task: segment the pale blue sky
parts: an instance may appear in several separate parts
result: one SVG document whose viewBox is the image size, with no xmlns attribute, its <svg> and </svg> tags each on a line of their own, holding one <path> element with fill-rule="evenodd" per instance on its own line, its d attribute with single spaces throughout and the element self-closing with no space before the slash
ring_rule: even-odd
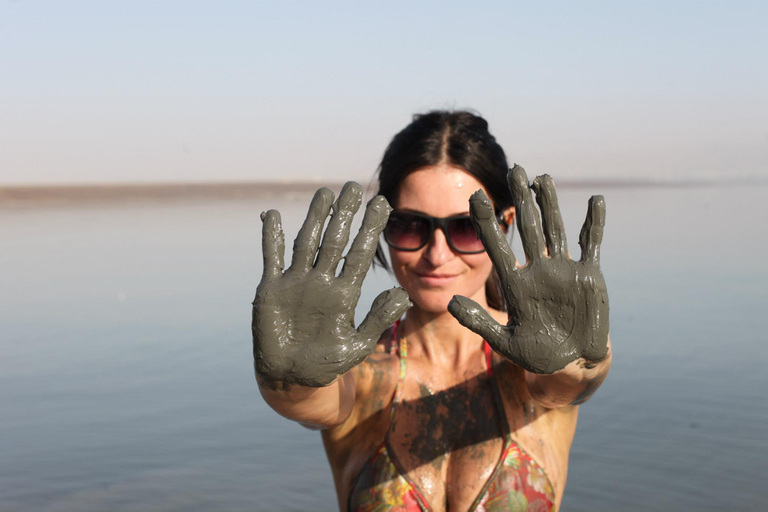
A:
<svg viewBox="0 0 768 512">
<path fill-rule="evenodd" d="M 409 1 L 367 2 L 59 1 L 0 0 L 0 183 L 149 182 L 327 178 L 369 180 L 390 137 L 407 123 L 412 113 L 440 107 L 472 108 L 484 115 L 512 161 L 522 164 L 532 175 L 544 172 L 564 178 L 726 179 L 740 177 L 768 178 L 768 2 L 721 1 L 485 2 Z"/>
</svg>

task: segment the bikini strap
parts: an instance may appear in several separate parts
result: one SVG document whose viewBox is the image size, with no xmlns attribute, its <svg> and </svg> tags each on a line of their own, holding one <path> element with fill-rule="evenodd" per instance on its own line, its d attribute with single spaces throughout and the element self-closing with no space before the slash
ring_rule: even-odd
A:
<svg viewBox="0 0 768 512">
<path fill-rule="evenodd" d="M 394 355 L 398 352 L 399 348 L 398 338 L 399 330 L 400 320 L 397 320 L 391 328 L 391 336 L 389 340 L 389 346 L 388 348 L 389 354 Z"/>
<path fill-rule="evenodd" d="M 501 393 L 500 385 L 497 376 L 494 371 L 493 360 L 492 356 L 493 352 L 487 341 L 484 341 L 484 349 L 486 356 L 487 370 L 492 382 L 492 394 L 496 409 L 500 419 L 501 427 L 505 437 L 505 444 L 504 451 L 506 451 L 512 441 L 511 436 L 511 430 L 508 423 Z"/>
<path fill-rule="evenodd" d="M 484 352 L 486 357 L 486 365 L 489 376 L 493 376 L 492 352 L 492 350 L 488 342 L 484 340 L 483 347 Z"/>
<path fill-rule="evenodd" d="M 390 353 L 393 354 L 397 353 L 399 357 L 399 373 L 393 401 L 390 410 L 389 424 L 388 432 L 393 424 L 396 407 L 400 400 L 404 384 L 406 372 L 407 346 L 407 342 L 405 337 L 401 335 L 401 322 L 399 319 L 393 326 L 394 334 L 390 348 Z"/>
</svg>

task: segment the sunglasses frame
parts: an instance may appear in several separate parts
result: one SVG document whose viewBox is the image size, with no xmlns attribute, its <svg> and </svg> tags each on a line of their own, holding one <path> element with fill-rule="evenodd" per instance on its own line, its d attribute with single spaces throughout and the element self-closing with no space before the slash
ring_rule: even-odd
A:
<svg viewBox="0 0 768 512">
<path fill-rule="evenodd" d="M 479 254 L 485 252 L 485 248 L 478 251 L 466 251 L 458 249 L 454 245 L 448 230 L 448 223 L 453 220 L 469 219 L 471 223 L 471 216 L 467 214 L 456 215 L 442 218 L 435 217 L 419 212 L 396 210 L 390 214 L 390 219 L 393 214 L 405 214 L 420 218 L 425 219 L 429 222 L 430 229 L 424 243 L 418 247 L 414 248 L 403 248 L 391 243 L 387 236 L 387 229 L 385 228 L 383 232 L 385 242 L 391 247 L 397 250 L 409 252 L 414 252 L 420 250 L 429 244 L 436 228 L 441 228 L 448 244 L 451 249 L 456 252 L 462 254 Z M 497 213 L 496 218 L 500 224 L 505 225 L 504 220 L 503 213 Z"/>
</svg>

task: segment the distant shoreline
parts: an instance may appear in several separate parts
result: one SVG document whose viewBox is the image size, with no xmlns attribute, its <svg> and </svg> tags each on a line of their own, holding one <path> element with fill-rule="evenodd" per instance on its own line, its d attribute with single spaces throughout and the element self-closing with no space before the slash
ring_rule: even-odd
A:
<svg viewBox="0 0 768 512">
<path fill-rule="evenodd" d="M 70 206 L 76 204 L 151 202 L 217 200 L 236 200 L 299 195 L 309 195 L 319 188 L 325 186 L 337 192 L 343 186 L 343 182 L 296 181 L 288 182 L 165 183 L 109 184 L 22 185 L 0 185 L 0 207 Z M 557 180 L 557 186 L 562 189 L 589 188 L 597 193 L 610 188 L 679 188 L 721 186 L 726 183 L 709 181 L 691 181 L 669 182 L 646 180 L 591 179 L 587 180 Z M 363 188 L 372 194 L 375 189 L 374 183 L 366 183 Z"/>
<path fill-rule="evenodd" d="M 0 207 L 49 206 L 64 206 L 90 204 L 143 203 L 235 200 L 310 194 L 322 186 L 326 186 L 334 190 L 339 190 L 344 183 L 300 182 L 246 182 L 232 183 L 204 183 L 90 184 L 19 186 L 0 186 Z"/>
</svg>

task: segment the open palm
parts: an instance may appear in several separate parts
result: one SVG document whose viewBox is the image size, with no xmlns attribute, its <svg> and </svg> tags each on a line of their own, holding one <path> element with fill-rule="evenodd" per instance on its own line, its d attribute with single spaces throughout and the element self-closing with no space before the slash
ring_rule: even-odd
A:
<svg viewBox="0 0 768 512">
<path fill-rule="evenodd" d="M 599 264 L 601 244 L 605 220 L 605 203 L 602 195 L 590 198 L 586 220 L 580 234 L 581 258 L 577 261 L 570 258 L 563 224 L 552 179 L 546 175 L 538 177 L 532 184 L 541 213 L 541 221 L 533 199 L 525 171 L 516 165 L 507 175 L 516 210 L 518 225 L 527 261 L 526 266 L 519 266 L 497 222 L 490 202 L 481 190 L 470 198 L 470 213 L 483 243 L 499 276 L 508 311 L 508 325 L 500 325 L 480 305 L 465 297 L 455 296 L 449 305 L 450 312 L 465 326 L 484 337 L 494 350 L 521 367 L 535 373 L 553 373 L 580 357 L 594 363 L 606 357 L 609 325 L 608 316 L 609 308 L 606 286 Z"/>
<path fill-rule="evenodd" d="M 361 203 L 362 189 L 358 183 L 348 182 L 334 204 L 332 192 L 326 188 L 318 190 L 311 203 L 307 217 L 295 241 L 292 265 L 283 272 L 284 239 L 279 212 L 271 210 L 263 214 L 263 242 L 264 272 L 254 300 L 252 329 L 255 365 L 258 376 L 269 383 L 294 384 L 317 387 L 329 385 L 338 375 L 344 374 L 370 354 L 381 335 L 410 305 L 406 292 L 400 288 L 385 291 L 376 298 L 370 311 L 359 327 L 355 329 L 354 312 L 360 296 L 362 283 L 371 263 L 381 232 L 386 224 L 391 208 L 383 197 L 379 196 L 369 202 L 360 230 L 344 260 L 343 268 L 337 277 L 336 272 L 349 238 L 350 224 Z M 320 244 L 323 227 L 330 213 L 331 217 Z"/>
</svg>

